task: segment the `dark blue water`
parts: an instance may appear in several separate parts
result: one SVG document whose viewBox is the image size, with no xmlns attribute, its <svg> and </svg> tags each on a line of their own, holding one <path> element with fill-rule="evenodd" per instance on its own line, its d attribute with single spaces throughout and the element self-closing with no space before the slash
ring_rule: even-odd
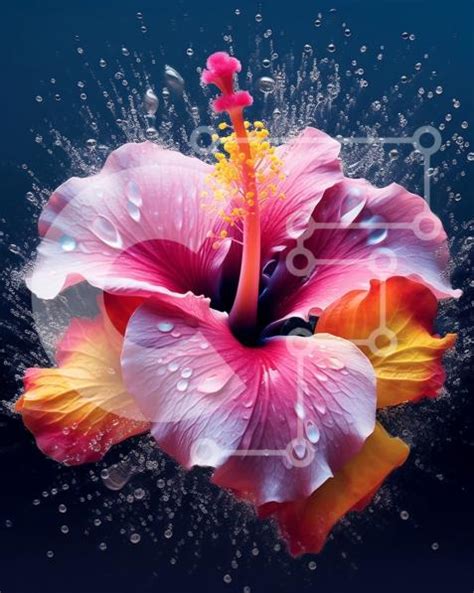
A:
<svg viewBox="0 0 474 593">
<path fill-rule="evenodd" d="M 117 516 L 99 530 L 92 528 L 93 510 L 103 505 L 100 481 L 92 481 L 88 468 L 61 471 L 37 450 L 18 419 L 0 415 L 0 589 L 1 593 L 183 593 L 241 591 L 248 585 L 252 592 L 379 593 L 469 593 L 474 589 L 473 428 L 474 406 L 469 396 L 472 378 L 465 345 L 460 345 L 463 360 L 449 380 L 450 400 L 433 410 L 426 403 L 416 412 L 424 446 L 413 450 L 408 463 L 390 481 L 397 501 L 375 509 L 376 518 L 357 522 L 350 536 L 341 529 L 319 557 L 314 571 L 308 569 L 309 558 L 291 560 L 282 552 L 273 552 L 272 529 L 249 522 L 250 534 L 242 534 L 242 555 L 236 568 L 230 568 L 236 546 L 229 541 L 237 519 L 226 515 L 224 502 L 217 512 L 217 524 L 211 529 L 203 526 L 199 547 L 192 540 L 181 546 L 177 565 L 172 564 L 174 542 L 144 536 L 139 545 L 132 545 L 116 525 L 126 524 L 128 519 Z M 399 47 L 401 31 L 415 32 L 422 53 L 428 52 L 445 89 L 446 103 L 435 103 L 426 110 L 427 123 L 445 118 L 451 97 L 462 99 L 463 119 L 472 117 L 474 102 L 472 79 L 474 4 L 470 1 L 447 2 L 408 1 L 233 2 L 89 1 L 68 2 L 27 0 L 2 6 L 0 49 L 2 90 L 0 94 L 1 140 L 0 148 L 2 241 L 0 255 L 3 269 L 23 262 L 9 248 L 10 244 L 35 246 L 35 221 L 24 197 L 31 188 L 31 179 L 20 166 L 26 162 L 51 188 L 71 173 L 33 142 L 31 130 L 45 127 L 52 121 L 83 145 L 89 134 L 74 115 L 77 93 L 71 82 L 83 76 L 83 61 L 78 60 L 76 34 L 91 57 L 113 56 L 123 44 L 157 54 L 188 77 L 197 76 L 184 52 L 190 45 L 204 54 L 223 48 L 222 35 L 230 23 L 239 56 L 245 63 L 255 48 L 255 14 L 260 11 L 278 43 L 280 52 L 300 51 L 305 42 L 327 46 L 333 36 L 341 39 L 340 30 L 328 28 L 316 31 L 313 23 L 317 13 L 335 7 L 340 18 L 347 21 L 359 43 Z M 450 210 L 443 207 L 441 196 L 434 200 L 454 239 L 453 250 L 458 263 L 453 282 L 467 290 L 452 319 L 464 338 L 473 318 L 468 280 L 471 264 L 462 245 L 471 229 L 466 223 L 473 215 L 472 187 L 474 178 L 472 162 L 455 184 L 463 199 Z M 41 346 L 32 337 L 24 338 L 29 325 L 15 315 L 20 302 L 28 306 L 28 294 L 19 287 L 16 308 L 9 295 L 0 304 L 4 325 L 0 339 L 19 355 L 31 359 L 31 350 Z M 381 66 L 373 85 L 386 89 L 403 73 L 403 65 L 392 59 Z M 20 386 L 11 364 L 2 369 L 2 398 L 13 398 Z M 193 506 L 186 497 L 175 520 L 175 533 L 185 535 Z M 63 98 L 38 105 L 33 98 L 43 91 L 54 76 Z M 140 32 L 134 13 L 143 11 L 149 31 L 146 37 Z M 58 504 L 67 504 L 67 518 L 58 515 Z M 400 520 L 400 508 L 409 510 L 410 521 Z M 243 26 L 234 17 L 235 8 L 241 8 Z M 172 478 L 176 470 L 168 463 L 165 478 Z M 59 529 L 64 522 L 71 528 L 66 537 Z M 255 541 L 260 551 L 258 557 L 250 553 Z M 224 583 L 223 574 L 232 573 L 232 583 Z M 161 532 L 166 526 L 157 517 L 156 528 Z M 106 540 L 108 549 L 102 553 L 97 546 Z M 150 74 L 161 77 L 161 64 Z M 426 435 L 424 415 L 432 433 Z M 62 483 L 69 483 L 69 490 L 61 491 Z M 47 558 L 47 550 L 54 550 L 54 558 Z M 126 502 L 119 511 L 128 512 Z M 32 502 L 41 499 L 39 508 Z"/>
</svg>

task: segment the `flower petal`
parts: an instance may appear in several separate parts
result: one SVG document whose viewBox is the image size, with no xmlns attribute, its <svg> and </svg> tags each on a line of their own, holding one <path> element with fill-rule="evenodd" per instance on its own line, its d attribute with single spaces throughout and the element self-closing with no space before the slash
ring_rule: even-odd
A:
<svg viewBox="0 0 474 593">
<path fill-rule="evenodd" d="M 123 336 L 125 333 L 128 322 L 130 318 L 137 308 L 146 300 L 145 297 L 135 296 L 127 296 L 105 292 L 103 295 L 103 305 L 104 311 L 109 321 L 116 330 Z"/>
<path fill-rule="evenodd" d="M 365 443 L 361 451 L 330 479 L 326 482 L 307 499 L 292 503 L 277 505 L 268 505 L 260 509 L 261 516 L 275 515 L 283 536 L 287 540 L 290 551 L 294 556 L 306 553 L 320 553 L 331 529 L 347 513 L 355 510 L 360 511 L 369 504 L 375 493 L 390 473 L 404 463 L 409 453 L 409 448 L 401 439 L 390 437 L 378 422 L 375 430 Z"/>
<path fill-rule="evenodd" d="M 304 232 L 314 209 L 326 190 L 343 177 L 341 163 L 339 158 L 340 143 L 321 131 L 313 128 L 306 128 L 300 135 L 275 149 L 277 156 L 282 160 L 285 179 L 277 183 L 276 195 L 284 194 L 284 199 L 268 199 L 263 202 L 261 210 L 262 242 L 262 252 L 264 261 L 275 248 L 288 245 L 289 239 L 297 237 Z"/>
<path fill-rule="evenodd" d="M 132 317 L 127 328 L 122 358 L 124 381 L 147 419 L 153 423 L 152 433 L 161 447 L 185 467 L 204 465 L 218 468 L 213 479 L 218 485 L 245 492 L 257 503 L 293 500 L 310 494 L 357 452 L 373 429 L 375 420 L 375 379 L 371 365 L 365 356 L 349 342 L 329 335 L 277 337 L 255 347 L 242 345 L 229 330 L 227 314 L 210 309 L 208 300 L 189 295 L 158 295 L 141 306 Z"/>
<path fill-rule="evenodd" d="M 22 415 L 24 423 L 33 434 L 40 449 L 55 460 L 71 465 L 97 461 L 102 458 L 111 446 L 135 435 L 145 432 L 149 426 L 122 384 L 120 364 L 120 351 L 122 339 L 102 315 L 92 320 L 74 319 L 58 347 L 57 356 L 58 368 L 31 368 L 26 371 L 24 382 L 25 391 L 17 402 L 16 409 Z"/>
<path fill-rule="evenodd" d="M 381 188 L 374 187 L 364 180 L 345 179 L 329 189 L 314 210 L 312 220 L 303 236 L 282 255 L 266 293 L 267 303 L 276 302 L 275 318 L 294 316 L 307 317 L 310 312 L 317 314 L 330 304 L 354 288 L 367 289 L 372 278 L 383 280 L 394 275 L 411 277 L 427 285 L 438 298 L 460 295 L 460 291 L 453 290 L 445 278 L 449 256 L 446 235 L 438 218 L 431 212 L 423 199 L 394 184 Z"/>
<path fill-rule="evenodd" d="M 443 384 L 445 375 L 442 364 L 442 356 L 455 342 L 456 334 L 447 334 L 443 339 L 432 335 L 437 309 L 437 298 L 424 286 L 406 278 L 394 277 L 384 282 L 372 281 L 369 291 L 351 291 L 324 311 L 317 325 L 317 331 L 330 333 L 352 341 L 360 347 L 373 364 L 377 379 L 378 406 L 383 407 L 417 399 L 423 396 L 436 396 Z"/>
<path fill-rule="evenodd" d="M 276 148 L 276 154 L 283 164 L 284 179 L 280 180 L 276 174 L 272 180 L 275 186 L 274 196 L 262 201 L 260 210 L 261 222 L 261 247 L 262 269 L 277 258 L 279 253 L 289 246 L 293 240 L 304 232 L 313 211 L 327 188 L 343 178 L 341 164 L 339 158 L 340 144 L 322 131 L 308 127 L 300 134 L 288 142 Z M 232 244 L 223 265 L 224 290 L 228 290 L 231 296 L 226 299 L 231 304 L 237 287 L 236 283 L 239 275 L 242 252 L 242 231 L 237 227 L 228 230 L 237 241 Z M 285 199 L 278 199 L 283 194 Z M 260 191 L 265 188 L 259 187 Z"/>
<path fill-rule="evenodd" d="M 215 223 L 214 217 L 200 207 L 200 193 L 211 167 L 196 159 L 163 149 L 149 141 L 141 144 L 127 144 L 112 153 L 99 174 L 85 179 L 72 178 L 54 192 L 40 217 L 39 226 L 42 237 L 35 266 L 28 280 L 29 287 L 39 298 L 53 298 L 64 288 L 84 279 L 94 286 L 113 292 L 135 295 L 147 295 L 163 289 L 180 292 L 190 290 L 213 294 L 220 264 L 228 247 L 225 243 L 218 249 L 213 249 L 212 240 L 206 236 Z"/>
</svg>

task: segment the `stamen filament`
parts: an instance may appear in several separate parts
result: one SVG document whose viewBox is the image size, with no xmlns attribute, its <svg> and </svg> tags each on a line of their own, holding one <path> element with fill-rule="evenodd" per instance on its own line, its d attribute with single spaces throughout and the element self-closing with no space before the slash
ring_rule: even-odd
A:
<svg viewBox="0 0 474 593">
<path fill-rule="evenodd" d="M 241 266 L 236 296 L 230 314 L 230 323 L 232 328 L 240 333 L 248 334 L 252 332 L 256 325 L 260 277 L 261 253 L 260 220 L 257 186 L 255 179 L 255 168 L 251 165 L 252 159 L 248 137 L 244 122 L 242 109 L 232 109 L 229 113 L 240 150 L 245 156 L 242 166 L 244 195 L 253 195 L 252 200 L 247 200 L 248 210 L 243 222 L 243 248 Z"/>
</svg>

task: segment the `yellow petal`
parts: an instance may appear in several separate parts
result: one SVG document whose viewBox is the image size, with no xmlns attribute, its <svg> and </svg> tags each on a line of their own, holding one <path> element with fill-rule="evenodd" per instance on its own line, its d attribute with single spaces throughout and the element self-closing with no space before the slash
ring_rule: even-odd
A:
<svg viewBox="0 0 474 593">
<path fill-rule="evenodd" d="M 321 552 L 331 528 L 350 510 L 361 510 L 369 503 L 377 489 L 391 472 L 404 463 L 409 453 L 409 448 L 401 439 L 392 437 L 377 423 L 374 433 L 368 438 L 359 454 L 352 459 L 332 478 L 327 481 L 307 499 L 291 503 L 277 504 L 262 510 L 261 515 L 274 515 L 293 555 Z"/>
<path fill-rule="evenodd" d="M 316 330 L 349 339 L 359 346 L 373 364 L 377 379 L 378 407 L 390 406 L 427 396 L 436 396 L 443 384 L 445 376 L 442 364 L 442 357 L 445 351 L 455 343 L 456 334 L 448 334 L 443 338 L 432 335 L 434 321 L 437 311 L 437 300 L 425 286 L 406 278 L 394 277 L 384 282 L 372 281 L 369 291 L 357 290 L 348 293 L 325 310 L 318 322 Z"/>
<path fill-rule="evenodd" d="M 25 391 L 18 401 L 16 407 L 28 429 L 32 432 L 40 449 L 55 460 L 71 465 L 95 461 L 101 458 L 113 444 L 146 431 L 149 426 L 123 385 L 120 366 L 120 355 L 122 338 L 105 316 L 101 315 L 94 319 L 74 319 L 68 328 L 58 348 L 57 355 L 58 368 L 31 368 L 27 370 L 24 380 Z"/>
</svg>

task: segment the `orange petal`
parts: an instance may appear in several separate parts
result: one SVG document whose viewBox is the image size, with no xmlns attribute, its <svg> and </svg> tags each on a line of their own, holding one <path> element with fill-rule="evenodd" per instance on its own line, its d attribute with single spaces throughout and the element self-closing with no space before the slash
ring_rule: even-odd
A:
<svg viewBox="0 0 474 593">
<path fill-rule="evenodd" d="M 373 280 L 368 291 L 358 290 L 348 293 L 325 310 L 317 324 L 317 333 L 325 332 L 351 340 L 360 347 L 373 364 L 377 379 L 378 407 L 390 406 L 427 396 L 436 396 L 444 382 L 445 376 L 442 364 L 442 357 L 445 351 L 455 343 L 456 334 L 448 334 L 443 338 L 432 335 L 434 321 L 437 311 L 437 300 L 430 290 L 418 283 L 403 277 L 393 277 L 384 282 Z"/>
<path fill-rule="evenodd" d="M 99 460 L 111 446 L 148 429 L 148 425 L 132 398 L 126 391 L 122 381 L 120 362 L 122 339 L 105 316 L 101 315 L 94 319 L 74 319 L 58 347 L 57 356 L 58 368 L 31 368 L 26 371 L 24 382 L 25 391 L 16 404 L 16 409 L 22 416 L 25 424 L 35 437 L 38 447 L 46 454 L 56 460 L 72 465 Z"/>
<path fill-rule="evenodd" d="M 353 458 L 332 478 L 327 481 L 306 500 L 290 503 L 266 505 L 268 508 L 261 509 L 261 515 L 274 515 L 279 524 L 282 534 L 288 542 L 290 552 L 294 555 L 320 552 L 332 527 L 349 511 L 362 510 L 369 502 L 386 477 L 395 469 L 404 463 L 409 453 L 409 447 L 400 439 L 391 437 L 378 422 L 374 433 L 368 438 L 359 454 Z"/>
</svg>

